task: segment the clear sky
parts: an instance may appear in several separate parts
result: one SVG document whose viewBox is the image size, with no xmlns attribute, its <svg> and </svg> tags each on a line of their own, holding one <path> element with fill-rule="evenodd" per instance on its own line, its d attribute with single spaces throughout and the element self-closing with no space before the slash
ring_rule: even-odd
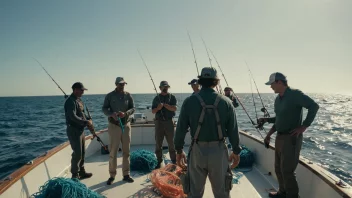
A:
<svg viewBox="0 0 352 198">
<path fill-rule="evenodd" d="M 244 60 L 248 62 L 261 92 L 272 92 L 271 88 L 264 85 L 272 72 L 280 71 L 287 75 L 290 85 L 308 93 L 352 93 L 352 60 L 352 0 L 304 0 L 288 1 L 250 0 L 212 1 L 208 0 L 188 1 L 184 0 L 174 1 L 144 1 L 140 0 L 118 1 L 85 1 L 81 0 L 71 1 L 66 0 L 56 1 L 32 0 L 33 1 L 3 0 L 0 5 L 0 96 L 55 95 L 61 95 L 60 91 L 47 75 L 31 57 L 37 58 L 67 93 L 71 93 L 71 85 L 76 81 L 81 81 L 89 89 L 86 94 L 104 94 L 114 89 L 114 81 L 117 76 L 124 76 L 128 84 L 126 89 L 133 93 L 153 93 L 152 83 L 136 49 L 141 51 L 157 85 L 162 79 L 170 82 L 172 92 L 191 92 L 188 82 L 197 75 L 192 52 L 187 34 L 187 29 L 191 35 L 199 67 L 210 66 L 201 37 L 205 40 L 209 49 L 213 51 L 218 60 L 227 80 L 236 93 L 250 92 L 249 76 Z M 226 84 L 222 79 L 222 88 Z M 214 60 L 212 65 L 217 68 Z"/>
</svg>

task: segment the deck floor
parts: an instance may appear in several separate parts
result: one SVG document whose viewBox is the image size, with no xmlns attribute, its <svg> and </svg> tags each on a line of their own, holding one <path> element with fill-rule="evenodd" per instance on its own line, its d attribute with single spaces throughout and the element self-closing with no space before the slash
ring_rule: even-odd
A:
<svg viewBox="0 0 352 198">
<path fill-rule="evenodd" d="M 116 197 L 161 197 L 153 191 L 153 187 L 151 182 L 148 182 L 148 175 L 141 175 L 135 172 L 131 172 L 131 177 L 135 179 L 134 183 L 127 183 L 122 180 L 122 169 L 121 171 L 122 163 L 122 152 L 118 152 L 118 165 L 117 174 L 114 182 L 111 186 L 106 185 L 106 182 L 109 177 L 108 168 L 109 155 L 101 155 L 99 151 L 95 154 L 87 158 L 85 164 L 86 171 L 93 173 L 93 177 L 80 181 L 91 189 L 109 198 Z M 231 191 L 231 197 L 242 198 L 247 198 L 268 197 L 267 190 L 277 188 L 277 183 L 269 176 L 262 174 L 259 167 L 254 167 L 250 172 L 238 172 L 242 175 L 239 180 L 239 184 L 233 184 L 233 188 Z M 212 193 L 211 185 L 208 179 L 207 179 L 204 197 L 214 197 Z M 154 150 L 154 146 L 131 146 L 131 152 L 137 149 L 144 149 L 152 151 Z M 164 153 L 167 158 L 169 157 L 167 150 Z"/>
</svg>

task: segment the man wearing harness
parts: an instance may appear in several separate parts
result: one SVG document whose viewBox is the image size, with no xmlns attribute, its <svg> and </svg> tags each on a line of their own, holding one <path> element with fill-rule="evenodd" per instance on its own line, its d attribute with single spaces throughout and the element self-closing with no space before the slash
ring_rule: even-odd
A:
<svg viewBox="0 0 352 198">
<path fill-rule="evenodd" d="M 91 130 L 93 130 L 92 120 L 87 120 L 84 111 L 84 105 L 81 99 L 80 99 L 86 89 L 81 82 L 77 82 L 72 85 L 73 93 L 66 99 L 64 106 L 65 114 L 67 129 L 67 134 L 71 147 L 73 151 L 71 161 L 71 168 L 72 178 L 82 179 L 91 177 L 92 173 L 85 172 L 84 164 L 85 154 L 85 139 L 84 128 L 87 127 Z"/>
<path fill-rule="evenodd" d="M 186 167 L 186 161 L 188 161 L 187 174 L 182 180 L 185 193 L 191 198 L 198 198 L 203 197 L 206 179 L 208 175 L 211 183 L 213 193 L 215 198 L 229 198 L 232 187 L 232 173 L 229 166 L 229 160 L 233 162 L 231 168 L 235 168 L 238 164 L 240 159 L 239 156 L 241 149 L 239 145 L 239 135 L 235 111 L 234 107 L 229 99 L 215 92 L 214 87 L 218 85 L 219 81 L 215 68 L 206 67 L 202 69 L 198 82 L 202 87 L 200 92 L 189 97 L 183 103 L 178 122 L 174 141 L 177 152 L 177 164 L 182 167 Z M 190 128 L 191 135 L 193 140 L 187 158 L 183 151 L 184 141 L 188 128 Z M 232 146 L 232 151 L 230 157 L 228 155 L 228 149 L 225 143 L 225 137 L 228 137 Z"/>
<path fill-rule="evenodd" d="M 170 158 L 175 165 L 176 161 L 176 153 L 173 140 L 174 136 L 174 123 L 172 119 L 175 115 L 175 111 L 177 110 L 177 101 L 176 97 L 172 94 L 168 92 L 169 85 L 167 81 L 161 81 L 160 86 L 161 93 L 153 99 L 152 106 L 152 113 L 155 114 L 155 139 L 156 143 L 155 152 L 158 162 L 158 164 L 156 168 L 160 168 L 162 161 L 163 161 L 162 156 L 162 145 L 165 136 L 168 144 Z"/>
<path fill-rule="evenodd" d="M 232 102 L 235 108 L 237 108 L 239 105 L 234 94 L 233 95 L 233 91 L 231 87 L 225 87 L 224 92 L 225 92 L 225 96 L 229 98 Z"/>
<path fill-rule="evenodd" d="M 105 115 L 108 116 L 108 129 L 110 144 L 110 148 L 109 171 L 110 177 L 107 182 L 107 185 L 111 185 L 114 180 L 116 175 L 117 163 L 117 152 L 121 141 L 122 145 L 122 150 L 123 154 L 122 168 L 123 180 L 131 183 L 135 181 L 130 177 L 130 153 L 131 131 L 131 127 L 130 122 L 132 119 L 131 115 L 133 114 L 135 110 L 133 98 L 129 92 L 124 91 L 124 88 L 127 83 L 125 82 L 123 77 L 117 77 L 115 83 L 116 89 L 106 95 L 102 109 Z"/>
<path fill-rule="evenodd" d="M 296 89 L 292 89 L 288 86 L 286 77 L 282 73 L 276 72 L 271 75 L 266 85 L 270 85 L 274 92 L 278 94 L 274 105 L 276 117 L 270 118 L 260 118 L 258 123 L 266 123 L 264 122 L 275 123 L 268 133 L 264 141 L 267 146 L 270 144 L 270 136 L 277 131 L 277 134 L 275 142 L 275 170 L 279 184 L 279 188 L 278 192 L 270 192 L 268 197 L 285 198 L 299 198 L 299 190 L 297 180 L 296 182 L 295 170 L 298 165 L 303 136 L 303 132 L 309 127 L 314 120 L 319 108 L 318 104 L 308 96 Z M 306 119 L 302 122 L 302 117 L 303 107 L 309 110 Z"/>
</svg>

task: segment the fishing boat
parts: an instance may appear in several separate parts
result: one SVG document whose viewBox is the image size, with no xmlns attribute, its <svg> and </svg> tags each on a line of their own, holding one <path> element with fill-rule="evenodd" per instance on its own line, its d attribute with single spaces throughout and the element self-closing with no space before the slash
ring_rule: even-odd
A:
<svg viewBox="0 0 352 198">
<path fill-rule="evenodd" d="M 31 195 L 39 191 L 39 187 L 49 180 L 55 177 L 63 177 L 70 178 L 70 163 L 72 151 L 68 141 L 50 150 L 17 170 L 1 182 L 0 187 L 0 198 L 8 198 L 31 197 Z M 86 170 L 93 173 L 93 177 L 86 179 L 80 181 L 90 189 L 109 198 L 116 197 L 160 197 L 153 190 L 152 184 L 148 180 L 149 174 L 141 174 L 132 171 L 131 176 L 135 179 L 134 183 L 127 183 L 122 180 L 121 170 L 121 166 L 118 166 L 117 175 L 114 184 L 107 186 L 106 182 L 109 177 L 108 168 L 108 163 L 109 155 L 105 155 L 101 153 L 101 145 L 90 135 L 86 137 L 86 159 L 85 164 Z M 231 190 L 231 197 L 245 198 L 268 197 L 268 191 L 278 189 L 278 184 L 274 169 L 274 149 L 273 144 L 266 150 L 262 140 L 250 132 L 240 131 L 241 143 L 251 150 L 255 155 L 255 163 L 250 171 L 243 173 Z M 300 161 L 296 170 L 296 174 L 300 190 L 300 196 L 303 198 L 325 198 L 352 197 L 352 190 L 350 186 L 340 181 L 340 179 L 304 157 L 300 157 Z M 140 149 L 144 149 L 153 151 L 155 143 L 154 136 L 154 124 L 138 124 L 132 125 L 131 140 L 131 152 Z M 108 136 L 107 129 L 96 132 L 103 142 L 108 142 Z M 211 185 L 208 179 L 206 184 L 204 197 L 213 197 Z M 188 133 L 186 137 L 186 145 L 189 146 L 191 142 L 191 138 Z M 118 154 L 118 165 L 122 164 L 121 151 Z M 167 152 L 164 156 L 168 157 Z"/>
</svg>

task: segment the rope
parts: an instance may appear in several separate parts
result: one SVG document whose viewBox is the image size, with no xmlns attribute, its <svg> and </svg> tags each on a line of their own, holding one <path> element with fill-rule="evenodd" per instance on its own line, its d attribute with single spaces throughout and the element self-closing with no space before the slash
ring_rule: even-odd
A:
<svg viewBox="0 0 352 198">
<path fill-rule="evenodd" d="M 65 178 L 56 177 L 49 180 L 44 184 L 44 185 L 39 188 L 39 192 L 35 193 L 32 195 L 36 198 L 52 198 L 56 197 L 67 198 L 105 198 L 105 196 L 100 195 L 86 187 L 86 186 L 77 179 Z"/>
<path fill-rule="evenodd" d="M 157 159 L 154 153 L 150 151 L 142 149 L 140 149 L 135 151 L 130 154 L 130 167 L 132 171 L 137 171 L 145 174 L 150 172 L 156 168 L 158 161 L 157 163 Z"/>
<path fill-rule="evenodd" d="M 120 117 L 118 117 L 118 121 L 119 120 L 122 132 L 123 134 L 124 132 L 124 126 L 122 122 Z"/>
</svg>

